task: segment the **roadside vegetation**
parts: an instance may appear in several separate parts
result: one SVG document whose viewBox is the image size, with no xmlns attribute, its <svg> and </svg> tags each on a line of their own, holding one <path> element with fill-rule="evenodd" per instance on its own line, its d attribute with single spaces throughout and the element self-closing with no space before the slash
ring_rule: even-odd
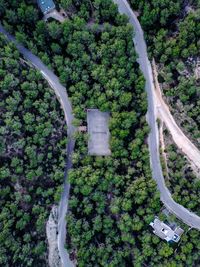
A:
<svg viewBox="0 0 200 267">
<path fill-rule="evenodd" d="M 67 244 L 71 257 L 77 259 L 79 267 L 108 266 L 189 266 L 198 266 L 200 257 L 199 242 L 200 235 L 198 231 L 193 230 L 183 237 L 179 248 L 175 254 L 175 247 L 164 242 L 154 235 L 148 225 L 160 211 L 161 205 L 156 185 L 151 176 L 147 143 L 147 135 L 149 131 L 145 118 L 147 107 L 146 95 L 144 91 L 144 80 L 139 70 L 133 45 L 132 38 L 133 32 L 125 17 L 118 14 L 117 9 L 111 0 L 91 1 L 86 0 L 78 1 L 61 0 L 63 8 L 67 8 L 68 20 L 61 24 L 53 20 L 46 24 L 34 1 L 2 1 L 0 10 L 4 26 L 36 54 L 38 54 L 42 61 L 55 71 L 66 88 L 71 98 L 77 125 L 86 125 L 86 108 L 98 108 L 103 111 L 110 111 L 111 115 L 110 125 L 111 137 L 110 145 L 112 153 L 111 157 L 93 157 L 87 155 L 87 134 L 81 133 L 76 133 L 76 145 L 73 157 L 74 169 L 70 172 L 71 192 L 67 222 L 68 240 Z"/>
<path fill-rule="evenodd" d="M 131 0 L 133 9 L 138 10 L 140 14 L 139 19 L 145 31 L 150 56 L 154 57 L 159 67 L 159 81 L 166 99 L 170 106 L 173 114 L 177 123 L 198 148 L 200 148 L 200 67 L 200 0 L 190 0 L 186 1 L 178 0 L 173 1 L 171 0 L 163 1 L 153 0 L 149 1 Z"/>
<path fill-rule="evenodd" d="M 0 97 L 1 101 L 0 108 L 0 266 L 46 266 L 47 245 L 46 241 L 45 225 L 51 209 L 52 205 L 58 202 L 61 194 L 64 174 L 66 147 L 66 129 L 64 117 L 54 93 L 43 79 L 40 73 L 36 72 L 34 68 L 30 67 L 20 56 L 14 45 L 8 44 L 2 35 L 0 35 Z"/>
<path fill-rule="evenodd" d="M 198 174 L 199 170 L 196 169 L 196 167 L 192 167 L 187 159 L 175 145 L 169 132 L 165 128 L 164 133 L 164 140 L 166 145 L 165 150 L 167 157 L 167 162 L 168 171 L 166 175 L 165 174 L 166 183 L 171 193 L 174 200 L 195 213 L 200 216 L 200 211 L 199 207 L 200 203 L 200 173 Z"/>
</svg>

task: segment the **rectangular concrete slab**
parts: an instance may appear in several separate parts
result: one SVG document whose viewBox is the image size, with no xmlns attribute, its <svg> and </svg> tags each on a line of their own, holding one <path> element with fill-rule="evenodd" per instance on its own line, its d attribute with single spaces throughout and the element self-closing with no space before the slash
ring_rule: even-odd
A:
<svg viewBox="0 0 200 267">
<path fill-rule="evenodd" d="M 89 136 L 88 147 L 88 154 L 91 155 L 97 155 L 106 156 L 111 154 L 111 151 L 109 146 L 109 142 L 110 134 L 108 125 L 109 123 L 109 116 L 110 118 L 109 112 L 102 112 L 97 109 L 88 109 L 87 112 L 87 116 L 88 132 Z"/>
</svg>

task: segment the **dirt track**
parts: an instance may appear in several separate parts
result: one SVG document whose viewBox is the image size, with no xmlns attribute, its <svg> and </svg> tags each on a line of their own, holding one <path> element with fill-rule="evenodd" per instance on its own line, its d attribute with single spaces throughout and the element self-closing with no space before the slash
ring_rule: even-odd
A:
<svg viewBox="0 0 200 267">
<path fill-rule="evenodd" d="M 155 61 L 154 60 L 152 64 L 153 70 L 154 82 L 155 86 L 154 95 L 157 112 L 157 116 L 163 121 L 171 134 L 173 139 L 175 143 L 182 152 L 186 155 L 190 162 L 194 165 L 200 170 L 200 152 L 197 148 L 188 138 L 178 126 L 175 121 L 168 107 L 164 101 L 162 97 L 162 96 L 159 84 L 157 78 L 158 74 L 157 73 Z"/>
</svg>

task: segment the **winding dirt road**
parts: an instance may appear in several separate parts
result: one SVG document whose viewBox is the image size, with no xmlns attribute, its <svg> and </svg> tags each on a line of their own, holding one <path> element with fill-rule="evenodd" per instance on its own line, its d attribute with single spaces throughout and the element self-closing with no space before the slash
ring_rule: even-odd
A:
<svg viewBox="0 0 200 267">
<path fill-rule="evenodd" d="M 154 90 L 154 95 L 158 116 L 165 124 L 171 134 L 173 139 L 175 143 L 178 147 L 188 158 L 191 163 L 193 163 L 200 171 L 200 152 L 197 148 L 188 138 L 179 127 L 176 123 L 169 109 L 169 108 L 163 100 L 160 88 L 157 77 L 158 75 L 157 73 L 155 61 L 154 60 L 152 64 L 153 68 L 154 80 L 155 85 Z"/>
</svg>

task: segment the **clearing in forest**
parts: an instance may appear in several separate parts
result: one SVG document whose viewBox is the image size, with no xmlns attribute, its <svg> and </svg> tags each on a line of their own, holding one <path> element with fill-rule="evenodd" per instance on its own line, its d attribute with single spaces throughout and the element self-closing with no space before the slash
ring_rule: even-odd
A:
<svg viewBox="0 0 200 267">
<path fill-rule="evenodd" d="M 99 155 L 103 156 L 106 155 L 110 155 L 111 153 L 109 146 L 109 138 L 110 134 L 108 126 L 109 118 L 109 113 L 107 112 L 102 112 L 97 109 L 88 109 L 87 112 L 87 120 L 89 137 L 88 146 L 88 153 L 91 155 Z"/>
</svg>

